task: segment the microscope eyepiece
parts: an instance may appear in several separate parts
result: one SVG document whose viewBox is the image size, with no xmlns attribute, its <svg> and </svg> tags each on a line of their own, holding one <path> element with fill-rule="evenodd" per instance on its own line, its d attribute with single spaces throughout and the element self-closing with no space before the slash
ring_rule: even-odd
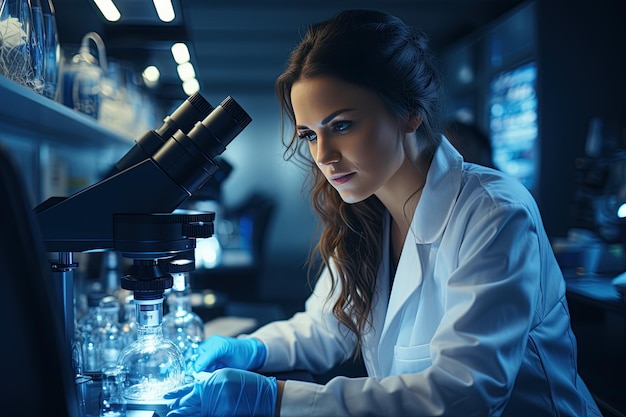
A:
<svg viewBox="0 0 626 417">
<path fill-rule="evenodd" d="M 206 118 L 215 108 L 198 92 L 189 97 L 170 115 L 165 118 L 164 122 L 160 128 L 155 131 L 165 140 L 170 137 L 178 130 L 188 132 L 195 124 L 199 120 Z"/>
<path fill-rule="evenodd" d="M 204 119 L 196 124 L 187 134 L 179 129 L 159 150 L 152 159 L 174 180 L 191 194 L 202 186 L 219 168 L 213 159 L 224 151 L 229 143 L 253 120 L 233 98 L 229 96 Z"/>
<path fill-rule="evenodd" d="M 105 176 L 107 178 L 133 166 L 142 161 L 153 156 L 158 150 L 176 131 L 189 132 L 197 122 L 207 117 L 215 108 L 198 92 L 189 97 L 170 115 L 165 117 L 162 125 L 157 129 L 146 132 L 143 136 L 136 140 L 136 144 L 123 156 Z"/>
</svg>

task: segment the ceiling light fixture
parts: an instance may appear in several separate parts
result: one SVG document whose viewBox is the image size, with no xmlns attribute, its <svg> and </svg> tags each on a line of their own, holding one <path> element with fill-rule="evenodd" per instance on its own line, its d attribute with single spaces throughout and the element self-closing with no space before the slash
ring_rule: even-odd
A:
<svg viewBox="0 0 626 417">
<path fill-rule="evenodd" d="M 173 56 L 176 63 L 181 64 L 190 61 L 190 54 L 188 48 L 185 43 L 180 42 L 172 45 L 171 50 Z"/>
<path fill-rule="evenodd" d="M 171 0 L 153 0 L 154 5 L 160 20 L 164 22 L 170 22 L 174 20 L 175 16 L 173 5 Z"/>
<path fill-rule="evenodd" d="M 183 89 L 185 93 L 189 96 L 190 96 L 199 91 L 200 88 L 199 83 L 196 78 L 192 78 L 183 82 Z"/>
<path fill-rule="evenodd" d="M 142 77 L 144 81 L 145 85 L 151 88 L 157 85 L 160 77 L 160 72 L 156 66 L 151 65 L 146 67 L 142 73 Z"/>
<path fill-rule="evenodd" d="M 189 80 L 193 78 L 195 78 L 195 70 L 191 62 L 187 62 L 180 64 L 177 66 L 177 70 L 179 77 L 183 82 Z"/>
<path fill-rule="evenodd" d="M 94 2 L 105 18 L 109 21 L 113 22 L 117 21 L 121 18 L 121 14 L 115 5 L 112 0 L 94 0 Z"/>
<path fill-rule="evenodd" d="M 195 70 L 192 63 L 190 61 L 190 54 L 188 48 L 185 43 L 179 42 L 172 45 L 171 51 L 175 61 L 178 65 L 177 68 L 178 76 L 182 82 L 182 86 L 185 93 L 190 96 L 199 91 L 200 87 L 198 80 L 196 78 Z"/>
</svg>

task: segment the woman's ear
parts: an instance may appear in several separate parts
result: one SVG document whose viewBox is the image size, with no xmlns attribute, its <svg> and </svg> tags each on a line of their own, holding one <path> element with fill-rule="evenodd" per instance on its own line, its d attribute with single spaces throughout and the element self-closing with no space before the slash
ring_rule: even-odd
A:
<svg viewBox="0 0 626 417">
<path fill-rule="evenodd" d="M 415 132 L 422 122 L 422 116 L 421 114 L 417 114 L 415 115 L 411 115 L 411 117 L 407 120 L 405 133 L 411 133 Z"/>
</svg>

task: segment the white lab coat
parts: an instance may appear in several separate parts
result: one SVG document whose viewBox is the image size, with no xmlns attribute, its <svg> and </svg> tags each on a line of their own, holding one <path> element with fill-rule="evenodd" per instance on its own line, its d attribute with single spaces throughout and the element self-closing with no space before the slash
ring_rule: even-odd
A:
<svg viewBox="0 0 626 417">
<path fill-rule="evenodd" d="M 363 357 L 369 377 L 363 378 L 336 377 L 325 385 L 287 380 L 282 399 L 281 416 L 340 416 L 344 415 L 417 416 L 601 416 L 596 405 L 577 372 L 576 341 L 570 325 L 563 278 L 542 225 L 540 214 L 530 193 L 517 181 L 497 171 L 463 162 L 459 153 L 444 138 L 434 158 L 400 258 L 392 289 L 389 295 L 389 255 L 386 249 L 377 279 L 378 287 L 372 314 L 373 328 L 364 336 Z M 297 369 L 323 372 L 354 354 L 355 337 L 339 326 L 331 311 L 332 302 L 325 302 L 330 289 L 329 273 L 324 271 L 303 311 L 288 320 L 268 324 L 251 334 L 266 343 L 268 354 L 262 371 L 283 371 Z M 389 248 L 387 231 L 382 248 Z"/>
</svg>

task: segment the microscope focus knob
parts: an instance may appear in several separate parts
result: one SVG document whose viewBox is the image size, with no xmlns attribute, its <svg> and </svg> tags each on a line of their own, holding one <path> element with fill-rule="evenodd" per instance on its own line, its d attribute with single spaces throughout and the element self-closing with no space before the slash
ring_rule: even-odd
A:
<svg viewBox="0 0 626 417">
<path fill-rule="evenodd" d="M 187 223 L 182 225 L 182 233 L 186 236 L 190 238 L 208 238 L 212 236 L 214 232 L 214 228 L 213 223 Z"/>
</svg>

